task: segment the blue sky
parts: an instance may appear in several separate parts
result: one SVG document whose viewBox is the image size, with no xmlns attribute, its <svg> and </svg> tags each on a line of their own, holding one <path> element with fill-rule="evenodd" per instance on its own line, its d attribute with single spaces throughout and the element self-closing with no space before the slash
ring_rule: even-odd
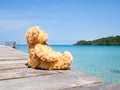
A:
<svg viewBox="0 0 120 90">
<path fill-rule="evenodd" d="M 79 40 L 91 40 L 103 37 L 120 35 L 120 0 L 0 0 L 0 44 L 4 44 L 7 41 L 15 41 L 19 44 L 26 44 L 25 35 L 26 30 L 31 27 L 36 25 L 38 26 L 49 34 L 48 44 L 72 44 Z"/>
</svg>

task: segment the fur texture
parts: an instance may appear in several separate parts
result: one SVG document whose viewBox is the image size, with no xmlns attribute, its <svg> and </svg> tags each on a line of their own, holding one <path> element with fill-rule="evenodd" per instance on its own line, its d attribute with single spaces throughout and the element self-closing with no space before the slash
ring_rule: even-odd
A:
<svg viewBox="0 0 120 90">
<path fill-rule="evenodd" d="M 38 26 L 34 26 L 36 27 L 33 27 L 29 29 L 28 30 L 26 33 L 26 37 L 28 45 L 29 51 L 29 56 L 28 65 L 32 67 L 33 68 L 38 68 L 51 70 L 56 69 L 70 69 L 71 67 L 72 62 L 73 58 L 70 52 L 66 51 L 63 54 L 59 52 L 55 51 L 49 46 L 46 43 L 48 39 L 48 34 L 42 30 L 40 30 Z"/>
</svg>

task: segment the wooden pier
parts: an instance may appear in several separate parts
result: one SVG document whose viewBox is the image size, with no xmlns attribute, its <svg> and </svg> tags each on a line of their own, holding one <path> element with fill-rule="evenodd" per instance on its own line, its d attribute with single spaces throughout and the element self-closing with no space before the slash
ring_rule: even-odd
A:
<svg viewBox="0 0 120 90">
<path fill-rule="evenodd" d="M 115 84 L 109 84 L 103 85 L 100 79 L 96 77 L 80 72 L 69 70 L 44 70 L 28 68 L 25 64 L 26 62 L 27 64 L 28 54 L 17 50 L 12 48 L 8 46 L 0 46 L 0 90 L 120 90 L 120 86 Z"/>
</svg>

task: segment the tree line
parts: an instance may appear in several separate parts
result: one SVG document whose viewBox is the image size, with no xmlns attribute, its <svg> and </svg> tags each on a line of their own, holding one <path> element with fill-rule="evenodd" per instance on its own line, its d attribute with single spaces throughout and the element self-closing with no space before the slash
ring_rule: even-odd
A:
<svg viewBox="0 0 120 90">
<path fill-rule="evenodd" d="M 76 42 L 77 43 L 73 45 L 104 45 L 111 46 L 115 45 L 116 46 L 120 46 L 120 36 L 111 36 L 103 38 L 102 38 L 90 41 L 81 40 Z"/>
</svg>

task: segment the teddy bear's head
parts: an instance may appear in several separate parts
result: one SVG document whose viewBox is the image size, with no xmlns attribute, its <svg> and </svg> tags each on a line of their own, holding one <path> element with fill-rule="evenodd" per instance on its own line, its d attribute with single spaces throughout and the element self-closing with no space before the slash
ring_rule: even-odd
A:
<svg viewBox="0 0 120 90">
<path fill-rule="evenodd" d="M 39 43 L 41 44 L 45 43 L 48 39 L 48 34 L 45 32 L 41 30 L 40 30 L 38 26 L 35 26 L 29 29 L 28 30 L 26 33 L 26 37 L 28 45 L 35 45 Z"/>
</svg>

